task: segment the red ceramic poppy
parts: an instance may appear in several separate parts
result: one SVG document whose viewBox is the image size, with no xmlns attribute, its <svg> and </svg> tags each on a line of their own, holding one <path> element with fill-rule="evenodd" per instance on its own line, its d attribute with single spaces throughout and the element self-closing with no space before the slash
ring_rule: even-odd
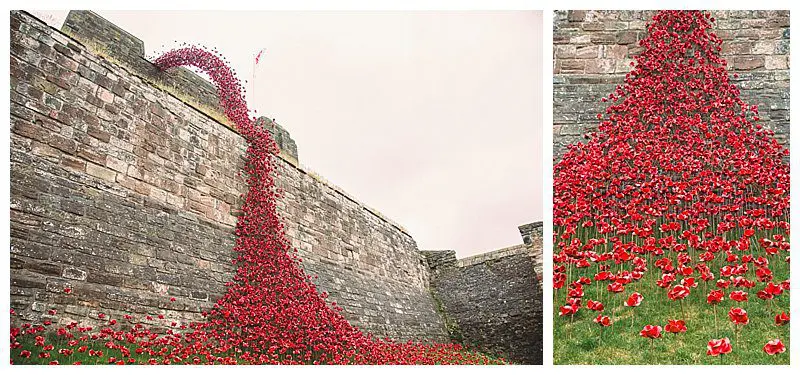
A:
<svg viewBox="0 0 800 375">
<path fill-rule="evenodd" d="M 688 296 L 690 293 L 690 289 L 682 285 L 676 285 L 668 294 L 669 299 L 674 300 L 681 300 Z"/>
<path fill-rule="evenodd" d="M 665 325 L 664 330 L 671 333 L 675 334 L 679 333 L 686 332 L 687 328 L 684 321 L 682 320 L 673 320 L 669 319 L 667 325 Z"/>
<path fill-rule="evenodd" d="M 562 289 L 565 284 L 567 276 L 563 273 L 554 273 L 553 277 L 553 281 L 554 289 Z"/>
<path fill-rule="evenodd" d="M 694 277 L 689 277 L 681 280 L 681 285 L 682 285 L 688 288 L 692 288 L 697 286 L 697 284 Z"/>
<path fill-rule="evenodd" d="M 636 307 L 640 305 L 644 297 L 639 293 L 635 292 L 629 296 L 625 302 L 624 305 L 630 307 Z"/>
<path fill-rule="evenodd" d="M 572 288 L 574 289 L 569 289 L 568 294 L 569 297 L 575 298 L 579 298 L 583 297 L 584 293 L 583 289 L 581 288 Z"/>
<path fill-rule="evenodd" d="M 619 293 L 624 291 L 624 285 L 618 282 L 613 282 L 607 286 L 607 290 L 614 293 Z"/>
<path fill-rule="evenodd" d="M 609 317 L 599 314 L 594 320 L 595 323 L 597 323 L 602 326 L 606 327 L 611 325 L 611 321 Z"/>
<path fill-rule="evenodd" d="M 761 290 L 757 292 L 757 297 L 763 300 L 769 300 L 774 299 L 774 295 L 770 293 L 769 293 L 765 290 Z"/>
<path fill-rule="evenodd" d="M 598 273 L 594 276 L 594 280 L 597 281 L 603 281 L 607 280 L 612 277 L 613 273 L 607 271 L 603 271 Z"/>
<path fill-rule="evenodd" d="M 602 303 L 598 301 L 588 300 L 587 301 L 587 308 L 594 311 L 598 311 L 599 312 L 604 310 L 604 307 Z"/>
<path fill-rule="evenodd" d="M 775 320 L 775 324 L 779 326 L 782 326 L 788 324 L 790 320 L 789 316 L 786 312 L 782 312 L 782 313 L 776 315 Z"/>
<path fill-rule="evenodd" d="M 730 319 L 734 324 L 739 325 L 744 325 L 748 324 L 749 320 L 747 313 L 743 308 L 735 307 L 730 310 L 728 314 Z"/>
<path fill-rule="evenodd" d="M 725 289 L 729 287 L 731 283 L 731 281 L 723 279 L 721 279 L 717 281 L 716 285 L 720 288 Z"/>
<path fill-rule="evenodd" d="M 580 307 L 579 305 L 575 304 L 570 304 L 562 306 L 560 308 L 559 316 L 569 315 L 573 315 L 577 313 Z"/>
<path fill-rule="evenodd" d="M 764 267 L 760 267 L 756 269 L 756 275 L 759 280 L 759 281 L 764 282 L 772 281 L 773 277 L 772 271 L 768 268 Z"/>
<path fill-rule="evenodd" d="M 785 352 L 785 347 L 783 343 L 779 339 L 775 339 L 770 341 L 763 347 L 763 351 L 769 355 L 773 355 Z"/>
<path fill-rule="evenodd" d="M 661 326 L 646 325 L 640 332 L 640 336 L 653 339 L 661 337 L 662 332 L 663 330 Z"/>
<path fill-rule="evenodd" d="M 730 298 L 735 301 L 739 302 L 743 302 L 748 300 L 748 293 L 744 291 L 738 290 L 730 292 Z"/>
<path fill-rule="evenodd" d="M 720 290 L 713 290 L 708 294 L 707 299 L 707 303 L 712 305 L 717 304 L 724 300 L 724 293 Z"/>
<path fill-rule="evenodd" d="M 783 291 L 780 285 L 777 285 L 771 282 L 769 282 L 766 286 L 764 290 L 766 292 L 775 296 L 781 295 Z"/>
<path fill-rule="evenodd" d="M 708 342 L 707 349 L 707 355 L 713 356 L 717 356 L 727 354 L 732 351 L 732 347 L 730 341 L 727 337 L 720 339 L 713 339 Z"/>
<path fill-rule="evenodd" d="M 674 274 L 662 274 L 661 278 L 655 282 L 657 285 L 662 288 L 669 288 L 674 280 L 675 280 L 675 278 Z"/>
</svg>

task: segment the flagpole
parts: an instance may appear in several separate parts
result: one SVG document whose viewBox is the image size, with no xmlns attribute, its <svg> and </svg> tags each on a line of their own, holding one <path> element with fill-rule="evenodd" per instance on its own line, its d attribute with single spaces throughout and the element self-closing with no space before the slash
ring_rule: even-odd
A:
<svg viewBox="0 0 800 375">
<path fill-rule="evenodd" d="M 251 90 L 252 96 L 250 100 L 247 100 L 255 106 L 255 86 L 256 66 L 256 61 L 254 60 L 253 64 L 253 68 L 251 80 Z M 252 109 L 255 110 L 255 108 Z"/>
</svg>

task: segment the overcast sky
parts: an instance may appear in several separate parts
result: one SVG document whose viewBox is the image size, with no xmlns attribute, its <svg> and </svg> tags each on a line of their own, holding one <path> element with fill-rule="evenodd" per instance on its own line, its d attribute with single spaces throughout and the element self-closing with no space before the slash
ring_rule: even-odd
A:
<svg viewBox="0 0 800 375">
<path fill-rule="evenodd" d="M 522 243 L 517 226 L 542 219 L 542 153 L 541 82 L 542 12 L 209 12 L 205 11 L 149 12 L 101 11 L 97 13 L 143 40 L 147 54 L 154 55 L 186 42 L 215 47 L 230 60 L 241 78 L 252 78 L 254 57 L 261 48 L 267 49 L 255 71 L 255 90 L 247 93 L 249 105 L 287 129 L 297 144 L 301 163 L 406 228 L 416 240 L 420 249 L 453 249 L 463 257 Z M 59 29 L 67 11 L 31 11 Z"/>
</svg>

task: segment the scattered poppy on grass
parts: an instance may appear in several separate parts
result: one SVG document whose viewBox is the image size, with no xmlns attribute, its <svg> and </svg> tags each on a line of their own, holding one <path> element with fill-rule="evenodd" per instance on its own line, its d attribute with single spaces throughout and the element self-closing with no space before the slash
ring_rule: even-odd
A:
<svg viewBox="0 0 800 375">
<path fill-rule="evenodd" d="M 745 325 L 749 323 L 749 318 L 747 312 L 743 309 L 738 307 L 734 307 L 729 311 L 728 315 L 730 319 L 734 324 L 739 325 Z"/>
<path fill-rule="evenodd" d="M 684 332 L 688 331 L 684 321 L 682 320 L 674 320 L 670 319 L 667 324 L 664 328 L 665 331 L 675 334 Z"/>
<path fill-rule="evenodd" d="M 763 348 L 763 351 L 769 355 L 773 355 L 783 353 L 786 349 L 783 343 L 778 339 L 768 341 Z"/>
<path fill-rule="evenodd" d="M 735 301 L 740 302 L 747 301 L 748 299 L 748 293 L 744 291 L 738 290 L 730 292 L 730 298 Z"/>
<path fill-rule="evenodd" d="M 578 298 L 583 297 L 584 293 L 584 291 L 580 288 L 570 288 L 568 292 L 568 296 L 574 298 Z"/>
<path fill-rule="evenodd" d="M 707 347 L 707 355 L 713 356 L 717 356 L 727 354 L 732 351 L 732 347 L 730 341 L 727 337 L 720 339 L 713 339 L 708 342 Z"/>
<path fill-rule="evenodd" d="M 697 286 L 697 284 L 694 277 L 690 277 L 681 280 L 681 285 L 685 286 L 687 288 L 693 288 Z"/>
<path fill-rule="evenodd" d="M 713 305 L 718 304 L 722 301 L 724 300 L 724 293 L 720 290 L 713 290 L 708 294 L 707 299 L 707 303 Z"/>
<path fill-rule="evenodd" d="M 569 304 L 567 305 L 561 306 L 560 309 L 559 316 L 570 315 L 574 315 L 578 311 L 580 306 L 576 304 Z"/>
<path fill-rule="evenodd" d="M 641 303 L 644 297 L 639 293 L 635 292 L 629 296 L 625 302 L 624 305 L 630 307 L 638 307 Z"/>
<path fill-rule="evenodd" d="M 783 290 L 780 285 L 777 285 L 771 282 L 769 282 L 764 289 L 765 292 L 774 296 L 777 296 L 782 294 Z"/>
<path fill-rule="evenodd" d="M 656 282 L 657 285 L 662 288 L 669 288 L 671 285 L 674 280 L 675 282 L 675 275 L 670 273 L 666 273 L 668 274 L 662 274 L 661 278 Z"/>
<path fill-rule="evenodd" d="M 661 337 L 662 332 L 663 330 L 661 326 L 655 325 L 656 326 L 650 325 L 646 325 L 640 332 L 640 336 L 653 339 Z"/>
<path fill-rule="evenodd" d="M 612 276 L 613 274 L 607 271 L 602 271 L 596 274 L 595 273 L 594 280 L 597 281 L 602 281 L 609 280 Z"/>
<path fill-rule="evenodd" d="M 669 299 L 674 300 L 681 300 L 688 296 L 690 294 L 690 290 L 686 287 L 682 285 L 676 285 L 668 294 Z"/>
<path fill-rule="evenodd" d="M 606 327 L 611 325 L 611 321 L 609 317 L 599 314 L 594 320 L 595 323 L 597 323 L 602 326 Z"/>
<path fill-rule="evenodd" d="M 620 283 L 615 281 L 616 282 L 611 283 L 607 286 L 607 290 L 614 293 L 620 293 L 624 291 L 624 285 Z"/>
<path fill-rule="evenodd" d="M 594 311 L 598 311 L 599 312 L 604 310 L 604 305 L 600 302 L 599 301 L 587 300 L 587 308 Z"/>
<path fill-rule="evenodd" d="M 781 313 L 776 315 L 775 318 L 775 324 L 779 326 L 783 326 L 784 325 L 789 324 L 790 319 L 788 313 L 787 315 L 785 311 Z"/>
</svg>

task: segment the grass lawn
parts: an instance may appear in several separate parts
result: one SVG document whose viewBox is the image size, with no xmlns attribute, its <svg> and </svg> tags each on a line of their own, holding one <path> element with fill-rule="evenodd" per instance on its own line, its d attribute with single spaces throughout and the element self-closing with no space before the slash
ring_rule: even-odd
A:
<svg viewBox="0 0 800 375">
<path fill-rule="evenodd" d="M 584 286 L 581 308 L 575 316 L 559 316 L 559 307 L 565 304 L 567 286 L 554 292 L 553 330 L 554 364 L 611 364 L 615 365 L 634 364 L 789 364 L 789 325 L 777 326 L 774 320 L 776 314 L 784 311 L 789 314 L 789 292 L 785 291 L 773 301 L 774 305 L 755 296 L 767 283 L 759 282 L 751 289 L 736 288 L 732 285 L 724 290 L 726 299 L 716 306 L 716 321 L 713 307 L 705 301 L 710 288 L 717 289 L 712 279 L 706 287 L 696 272 L 691 276 L 696 277 L 698 285 L 683 302 L 683 311 L 680 302 L 667 299 L 667 289 L 660 288 L 655 282 L 662 272 L 651 263 L 643 278 L 626 285 L 624 292 L 614 295 L 606 290 L 607 282 L 597 282 Z M 653 340 L 638 336 L 645 324 L 666 326 L 668 319 L 684 319 L 688 332 L 676 334 L 664 332 L 663 337 Z M 707 341 L 728 336 L 733 352 L 720 358 L 706 355 Z M 601 301 L 606 307 L 602 314 L 613 318 L 612 327 L 602 327 L 593 320 L 599 313 L 585 308 L 588 299 Z M 788 279 L 789 265 L 780 257 L 770 257 L 770 268 L 773 272 L 775 284 Z M 750 321 L 737 332 L 727 315 L 731 307 L 741 307 L 747 311 Z M 778 337 L 786 347 L 786 352 L 772 356 L 766 354 L 762 349 L 767 342 Z M 590 267 L 581 269 L 573 268 L 567 284 L 581 276 L 592 278 L 598 269 L 594 264 Z M 645 297 L 640 306 L 633 308 L 624 306 L 624 300 L 634 292 L 639 292 Z M 728 298 L 732 290 L 746 290 L 749 294 L 749 301 L 737 302 Z M 745 278 L 757 281 L 754 265 L 750 264 Z M 724 260 L 715 260 L 715 266 L 709 265 L 717 277 Z M 613 272 L 619 267 L 611 262 Z"/>
</svg>

